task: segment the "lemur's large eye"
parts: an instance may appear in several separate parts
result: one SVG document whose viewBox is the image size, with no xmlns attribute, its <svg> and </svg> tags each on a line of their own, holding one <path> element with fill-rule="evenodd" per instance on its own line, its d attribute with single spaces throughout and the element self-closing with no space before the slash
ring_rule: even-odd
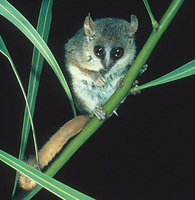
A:
<svg viewBox="0 0 195 200">
<path fill-rule="evenodd" d="M 99 58 L 103 57 L 103 47 L 99 46 L 95 46 L 94 49 L 94 54 Z"/>
<path fill-rule="evenodd" d="M 111 53 L 111 56 L 114 57 L 112 58 L 116 60 L 122 57 L 124 53 L 124 49 L 120 47 L 116 47 L 118 48 L 114 48 Z"/>
</svg>

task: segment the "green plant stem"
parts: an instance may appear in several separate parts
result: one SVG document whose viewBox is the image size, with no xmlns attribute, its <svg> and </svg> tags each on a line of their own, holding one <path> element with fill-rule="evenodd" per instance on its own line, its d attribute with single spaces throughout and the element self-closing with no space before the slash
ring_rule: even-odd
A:
<svg viewBox="0 0 195 200">
<path fill-rule="evenodd" d="M 128 72 L 125 78 L 124 79 L 124 84 L 123 88 L 118 88 L 116 92 L 115 92 L 110 100 L 105 104 L 104 108 L 105 110 L 108 114 L 109 115 L 118 104 L 128 93 L 130 89 L 132 84 L 138 75 L 140 70 L 143 66 L 152 52 L 157 43 L 178 11 L 182 4 L 183 4 L 184 0 L 173 0 L 169 7 L 161 19 L 159 23 L 160 27 L 159 25 L 158 31 L 154 29 L 140 52 L 133 65 Z"/>
<path fill-rule="evenodd" d="M 169 7 L 163 16 L 159 23 L 160 27 L 156 30 L 153 30 L 151 34 L 139 54 L 137 58 L 124 79 L 124 85 L 122 88 L 118 88 L 116 91 L 104 106 L 104 110 L 107 114 L 108 117 L 121 101 L 128 93 L 130 89 L 132 84 L 138 75 L 140 70 L 147 60 L 157 43 L 160 38 L 172 20 L 180 8 L 184 1 L 185 0 L 173 0 Z M 60 169 L 70 158 L 82 145 L 85 141 L 89 139 L 96 130 L 106 121 L 100 121 L 93 117 L 79 135 L 74 138 L 66 147 L 57 159 L 50 166 L 45 173 L 50 176 L 55 175 Z M 29 192 L 25 192 L 26 196 L 25 199 L 29 199 L 35 195 L 41 188 L 40 185 Z M 19 196 L 18 198 L 13 198 L 20 200 Z"/>
<path fill-rule="evenodd" d="M 153 15 L 147 0 L 143 0 L 144 3 L 150 17 L 152 24 L 153 28 L 155 29 L 159 28 L 159 24 L 158 23 L 155 19 Z"/>
</svg>

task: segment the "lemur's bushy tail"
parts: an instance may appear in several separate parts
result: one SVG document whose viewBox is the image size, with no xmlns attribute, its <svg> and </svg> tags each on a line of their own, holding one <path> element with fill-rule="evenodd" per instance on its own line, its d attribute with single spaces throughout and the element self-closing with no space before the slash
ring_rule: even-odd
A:
<svg viewBox="0 0 195 200">
<path fill-rule="evenodd" d="M 39 157 L 39 163 L 42 170 L 45 166 L 49 165 L 48 164 L 62 148 L 70 138 L 74 136 L 79 133 L 90 119 L 90 117 L 85 116 L 81 115 L 81 116 L 76 117 L 69 121 L 54 134 L 38 153 Z M 26 190 L 30 190 L 36 186 L 36 182 L 21 173 L 19 177 L 19 183 L 20 187 Z M 30 156 L 26 162 L 25 160 L 26 163 L 36 169 L 38 169 L 38 165 L 35 156 Z"/>
</svg>

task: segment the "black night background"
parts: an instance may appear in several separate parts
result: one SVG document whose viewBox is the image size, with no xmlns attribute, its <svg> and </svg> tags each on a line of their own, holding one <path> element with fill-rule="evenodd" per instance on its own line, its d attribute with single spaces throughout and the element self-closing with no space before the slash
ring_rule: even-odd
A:
<svg viewBox="0 0 195 200">
<path fill-rule="evenodd" d="M 195 199 L 194 167 L 195 137 L 194 115 L 195 111 L 195 97 L 194 93 L 195 81 L 195 75 L 187 78 L 166 84 L 143 90 L 139 96 L 129 96 L 123 105 L 118 110 L 119 117 L 113 116 L 107 120 L 99 130 L 84 144 L 55 176 L 54 178 L 73 188 L 99 200 L 152 200 Z M 53 15 L 48 44 L 62 69 L 64 72 L 64 44 L 83 24 L 85 16 L 90 12 L 92 18 L 113 17 L 129 20 L 131 14 L 135 14 L 140 22 L 136 37 L 137 53 L 141 50 L 152 30 L 148 14 L 142 1 L 130 0 L 126 1 L 67 1 L 59 0 L 53 2 Z M 195 22 L 194 11 L 195 5 L 194 1 L 186 0 L 168 28 L 163 35 L 147 62 L 148 70 L 138 78 L 140 85 L 155 79 L 181 66 L 195 58 Z M 70 120 L 73 116 L 69 101 L 61 85 L 49 65 L 44 61 L 34 118 L 34 122 L 39 149 L 66 121 Z M 1 123 L 0 148 L 14 156 L 18 157 L 24 110 L 25 105 L 21 91 L 10 65 L 6 58 L 1 53 L 0 58 L 0 119 Z M 14 62 L 26 90 L 28 83 L 33 46 L 23 34 L 9 22 L 0 15 L 0 33 Z M 10 200 L 16 171 L 0 161 L 0 199 L 5 200 Z M 31 23 L 35 28 L 37 22 L 41 1 L 9 0 Z M 171 2 L 171 0 L 149 0 L 155 19 L 159 20 Z M 32 199 L 37 200 L 43 199 L 54 200 L 59 198 L 43 189 Z M 26 153 L 27 155 L 33 153 L 32 137 L 31 135 Z"/>
</svg>

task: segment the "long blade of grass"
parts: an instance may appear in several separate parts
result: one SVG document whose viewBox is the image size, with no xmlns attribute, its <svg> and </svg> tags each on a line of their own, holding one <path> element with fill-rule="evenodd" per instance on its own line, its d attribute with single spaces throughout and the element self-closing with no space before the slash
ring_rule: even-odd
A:
<svg viewBox="0 0 195 200">
<path fill-rule="evenodd" d="M 27 98 L 21 81 L 14 64 L 8 51 L 5 45 L 1 36 L 0 37 L 0 52 L 8 59 L 10 63 L 14 73 L 16 77 L 22 92 L 26 105 L 26 116 L 27 114 L 30 122 L 29 127 L 30 129 L 30 124 L 31 124 L 34 141 L 35 147 L 35 151 L 37 154 L 38 150 L 36 140 L 35 130 L 34 127 L 31 112 L 30 114 L 30 110 Z M 17 181 L 15 184 L 15 188 L 17 183 Z"/>
<path fill-rule="evenodd" d="M 40 78 L 42 70 L 44 58 L 43 57 L 38 50 L 37 50 L 35 46 L 33 50 L 32 63 L 28 87 L 28 90 L 27 99 L 32 117 L 33 118 L 36 101 L 38 89 L 39 88 Z M 40 35 L 47 44 L 47 42 L 49 34 L 51 21 L 52 17 L 52 10 L 53 0 L 47 1 L 49 0 L 43 0 L 41 6 L 37 27 L 37 30 Z M 29 134 L 30 127 L 29 118 L 27 107 L 25 108 L 23 124 L 20 147 L 19 158 L 21 160 L 23 159 Z M 16 173 L 15 183 L 13 188 L 12 197 L 15 195 L 16 187 L 17 189 L 18 177 L 18 173 Z M 38 161 L 38 157 L 37 155 L 37 159 Z"/>
<path fill-rule="evenodd" d="M 43 57 L 38 50 L 34 47 L 33 52 L 32 63 L 29 81 L 27 98 L 31 112 L 32 117 L 33 116 L 35 107 L 38 89 L 43 65 L 44 58 Z M 47 43 L 48 38 L 50 29 L 50 26 L 52 14 L 52 8 L 53 0 L 47 1 L 49 0 L 43 0 L 41 7 L 38 21 L 37 30 L 40 35 L 44 40 Z M 27 112 L 27 110 L 25 109 L 22 134 L 21 142 L 21 146 L 20 150 L 19 159 L 23 159 L 24 153 L 26 147 L 26 143 L 28 138 L 29 128 L 29 118 Z"/>
<path fill-rule="evenodd" d="M 141 90 L 146 88 L 155 86 L 166 83 L 180 79 L 190 76 L 195 74 L 195 60 L 192 61 L 167 74 L 159 78 L 147 83 L 143 85 L 138 87 L 137 89 L 141 89 Z"/>
<path fill-rule="evenodd" d="M 9 3 L 5 0 L 1 0 L 0 3 L 0 14 L 16 26 L 34 45 L 40 52 L 51 67 L 52 68 L 63 87 L 70 101 L 74 115 L 76 116 L 76 112 L 73 100 L 68 85 L 62 72 L 55 58 L 45 42 L 34 28 L 22 14 L 17 10 Z"/>
<path fill-rule="evenodd" d="M 24 174 L 29 177 L 35 181 L 43 187 L 54 194 L 62 199 L 77 200 L 92 200 L 94 199 L 90 197 L 67 186 L 56 180 L 33 168 L 16 158 L 9 154 L 1 150 L 0 151 L 0 160 L 8 165 Z M 25 199 L 25 197 L 24 197 L 20 199 Z"/>
<path fill-rule="evenodd" d="M 1 36 L 0 37 L 0 52 L 8 59 L 10 63 L 14 73 L 16 77 L 22 92 L 24 99 L 26 103 L 27 114 L 29 117 L 30 122 L 32 129 L 32 131 L 34 135 L 35 136 L 35 131 L 32 118 L 32 115 L 31 115 L 29 106 L 25 92 L 25 91 L 19 76 L 18 74 L 15 66 L 7 49 L 5 45 Z M 36 142 L 35 143 L 35 148 L 37 152 L 37 149 Z M 34 136 L 35 142 L 36 140 L 36 139 Z"/>
</svg>

